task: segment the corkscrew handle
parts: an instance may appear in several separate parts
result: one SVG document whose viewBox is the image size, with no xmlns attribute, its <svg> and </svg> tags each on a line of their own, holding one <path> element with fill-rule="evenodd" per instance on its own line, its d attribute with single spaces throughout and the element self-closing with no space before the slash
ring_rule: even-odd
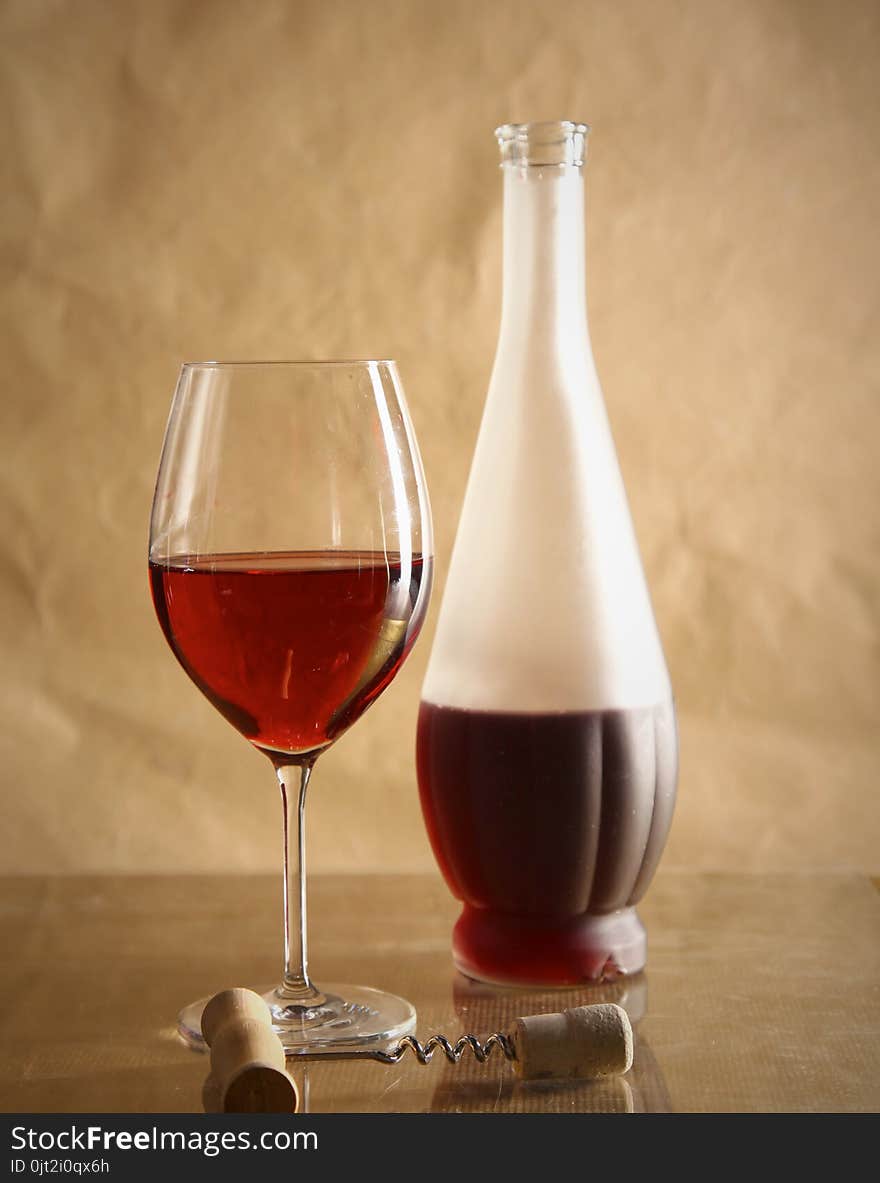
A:
<svg viewBox="0 0 880 1183">
<path fill-rule="evenodd" d="M 211 1071 L 204 1083 L 202 1093 L 203 1106 L 206 1112 L 295 1112 L 300 1104 L 296 1086 L 286 1071 L 284 1049 L 272 1026 L 271 1013 L 263 998 L 248 989 L 230 989 L 217 994 L 206 1004 L 201 1017 L 202 1032 L 211 1052 Z"/>
</svg>

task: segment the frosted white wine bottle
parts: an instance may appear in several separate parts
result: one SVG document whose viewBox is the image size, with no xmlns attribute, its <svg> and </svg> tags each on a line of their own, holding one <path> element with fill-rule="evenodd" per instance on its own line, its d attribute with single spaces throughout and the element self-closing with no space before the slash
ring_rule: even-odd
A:
<svg viewBox="0 0 880 1183">
<path fill-rule="evenodd" d="M 588 127 L 558 121 L 499 127 L 504 185 L 503 301 L 499 343 L 424 685 L 418 726 L 417 763 L 422 806 L 434 852 L 450 888 L 465 905 L 452 936 L 456 967 L 471 977 L 501 984 L 563 984 L 601 980 L 642 969 L 646 958 L 646 934 L 634 908 L 651 881 L 669 831 L 677 778 L 677 734 L 670 684 L 591 350 L 586 313 L 583 167 Z"/>
</svg>

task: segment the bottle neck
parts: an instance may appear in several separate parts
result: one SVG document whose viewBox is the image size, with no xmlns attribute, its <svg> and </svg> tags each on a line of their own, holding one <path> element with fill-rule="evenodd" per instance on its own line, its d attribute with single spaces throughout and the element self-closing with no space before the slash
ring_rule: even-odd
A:
<svg viewBox="0 0 880 1183">
<path fill-rule="evenodd" d="M 584 179 L 581 166 L 566 164 L 540 168 L 508 161 L 504 166 L 504 229 L 502 314 L 499 348 L 528 346 L 542 351 L 581 348 L 588 343 L 585 271 Z"/>
</svg>

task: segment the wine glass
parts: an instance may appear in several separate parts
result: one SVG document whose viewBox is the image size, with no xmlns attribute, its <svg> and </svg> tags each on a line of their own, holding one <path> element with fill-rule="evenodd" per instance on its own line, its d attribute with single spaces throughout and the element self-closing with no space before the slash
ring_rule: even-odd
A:
<svg viewBox="0 0 880 1183">
<path fill-rule="evenodd" d="M 393 1040 L 412 1030 L 416 1013 L 408 1001 L 364 986 L 313 985 L 307 968 L 304 806 L 314 762 L 389 685 L 414 644 L 424 618 L 431 587 L 432 543 L 430 510 L 418 448 L 394 361 L 210 362 L 183 365 L 168 421 L 152 510 L 148 563 L 153 600 L 164 635 L 185 672 L 221 714 L 272 762 L 281 791 L 284 825 L 284 973 L 281 983 L 264 995 L 288 1054 L 341 1050 Z M 202 1045 L 202 999 L 181 1011 L 177 1029 L 190 1046 Z"/>
</svg>

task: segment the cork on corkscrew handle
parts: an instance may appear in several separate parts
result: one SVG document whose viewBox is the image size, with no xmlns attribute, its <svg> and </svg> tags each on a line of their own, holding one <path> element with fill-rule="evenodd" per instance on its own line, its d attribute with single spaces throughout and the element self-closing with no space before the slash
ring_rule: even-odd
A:
<svg viewBox="0 0 880 1183">
<path fill-rule="evenodd" d="M 511 1037 L 516 1069 L 523 1080 L 559 1079 L 586 1079 L 625 1074 L 632 1066 L 634 1049 L 632 1028 L 626 1011 L 617 1004 L 605 1003 L 569 1009 L 561 1012 L 517 1018 Z"/>
<path fill-rule="evenodd" d="M 265 1000 L 255 992 L 237 987 L 215 995 L 206 1005 L 202 1015 L 202 1031 L 211 1053 L 211 1071 L 203 1086 L 202 1099 L 205 1112 L 248 1113 L 265 1112 L 274 1113 L 295 1112 L 298 1106 L 298 1096 L 295 1084 L 286 1071 L 284 1048 L 273 1029 L 271 1014 Z"/>
<path fill-rule="evenodd" d="M 627 1012 L 617 1004 L 605 1003 L 578 1007 L 556 1013 L 519 1017 L 510 1033 L 494 1032 L 481 1041 L 471 1033 L 460 1036 L 454 1044 L 444 1035 L 433 1035 L 423 1043 L 411 1036 L 405 1037 L 391 1050 L 374 1050 L 353 1054 L 363 1055 L 387 1064 L 397 1064 L 409 1050 L 422 1066 L 429 1064 L 436 1052 L 442 1053 L 449 1062 L 457 1064 L 468 1051 L 480 1063 L 485 1063 L 496 1048 L 512 1063 L 517 1074 L 524 1081 L 555 1079 L 590 1079 L 625 1074 L 633 1064 L 634 1044 L 632 1028 Z"/>
</svg>

